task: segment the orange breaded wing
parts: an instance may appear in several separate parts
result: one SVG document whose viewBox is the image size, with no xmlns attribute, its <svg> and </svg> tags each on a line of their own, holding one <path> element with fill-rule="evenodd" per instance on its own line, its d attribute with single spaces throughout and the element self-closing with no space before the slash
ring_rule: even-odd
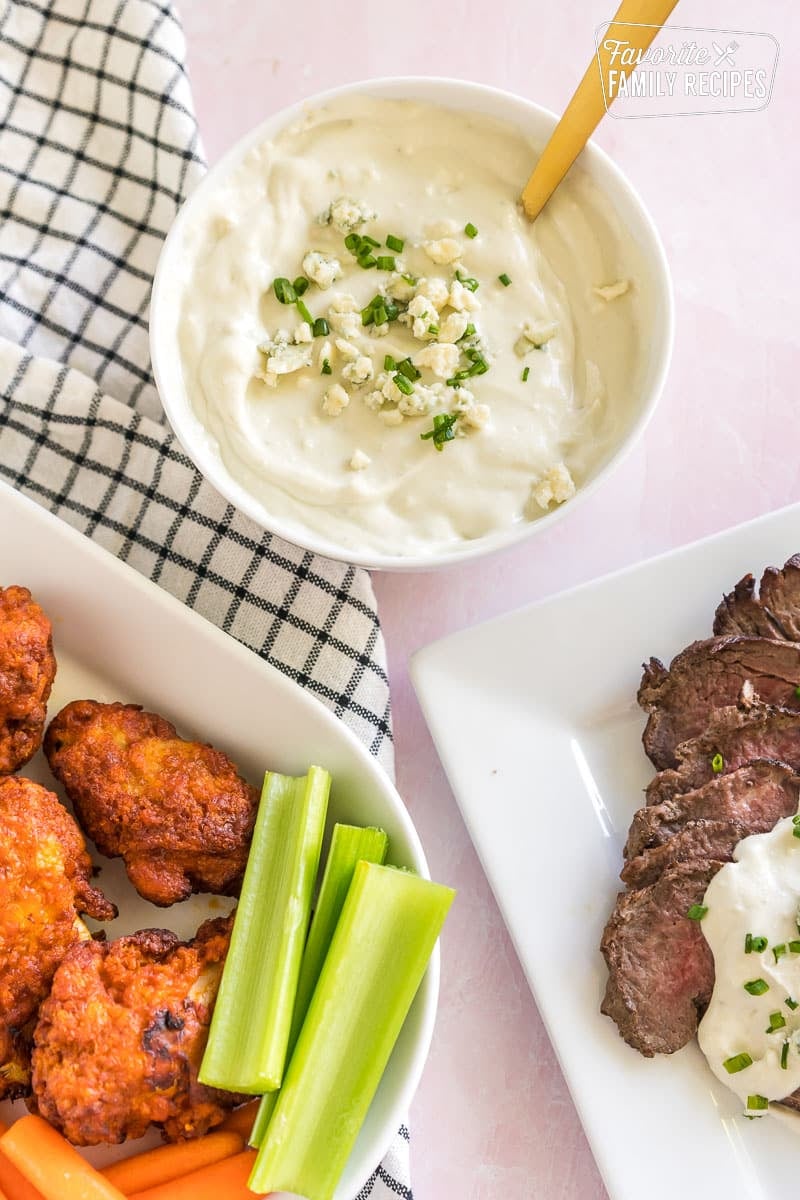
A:
<svg viewBox="0 0 800 1200">
<path fill-rule="evenodd" d="M 133 705 L 86 700 L 69 703 L 50 723 L 45 738 L 45 751 L 53 773 L 63 784 L 82 827 L 104 855 L 123 858 L 130 880 L 141 896 L 160 906 L 170 905 L 197 891 L 236 895 L 245 867 L 257 804 L 257 792 L 240 777 L 228 757 L 210 746 L 181 739 L 167 720 Z"/>
<path fill-rule="evenodd" d="M 0 590 L 0 775 L 12 773 L 29 760 L 41 745 L 47 705 L 56 669 L 50 621 L 25 587 L 11 586 Z"/>
<path fill-rule="evenodd" d="M 197 1078 L 228 943 L 231 919 L 205 921 L 192 942 L 182 943 L 171 931 L 146 930 L 110 943 L 86 942 L 74 947 L 61 963 L 35 1029 L 33 1056 L 33 1098 L 30 1104 L 75 1145 L 114 1143 L 141 1136 L 151 1124 L 160 1126 L 167 1141 L 197 1137 L 218 1124 L 243 1097 L 204 1087 Z"/>
<path fill-rule="evenodd" d="M 0 778 L 0 1099 L 27 1091 L 29 1027 L 49 989 L 56 968 L 71 946 L 90 935 L 77 914 L 84 912 L 102 921 L 114 918 L 117 909 L 90 883 L 92 867 L 77 825 L 55 795 L 34 782 L 18 777 Z"/>
</svg>

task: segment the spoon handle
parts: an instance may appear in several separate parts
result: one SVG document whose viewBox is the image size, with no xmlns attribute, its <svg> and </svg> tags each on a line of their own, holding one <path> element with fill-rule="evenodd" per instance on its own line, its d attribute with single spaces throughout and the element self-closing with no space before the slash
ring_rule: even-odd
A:
<svg viewBox="0 0 800 1200">
<path fill-rule="evenodd" d="M 586 143 L 607 110 L 602 80 L 608 77 L 609 54 L 601 45 L 599 52 L 594 56 L 522 192 L 521 199 L 526 215 L 532 220 L 536 218 Z M 623 0 L 603 38 L 616 37 L 628 42 L 633 50 L 646 50 L 676 5 L 678 0 Z M 632 69 L 623 68 L 624 74 L 630 74 Z M 626 28 L 618 29 L 622 23 Z"/>
</svg>

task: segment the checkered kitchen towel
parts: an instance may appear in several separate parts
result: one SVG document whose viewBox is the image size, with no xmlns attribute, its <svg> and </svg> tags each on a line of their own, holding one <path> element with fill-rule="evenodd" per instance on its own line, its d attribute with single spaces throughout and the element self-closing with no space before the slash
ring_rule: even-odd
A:
<svg viewBox="0 0 800 1200">
<path fill-rule="evenodd" d="M 184 36 L 170 4 L 146 0 L 0 0 L 0 477 L 44 505 L 256 651 L 323 700 L 357 733 L 390 772 L 393 767 L 385 654 L 370 581 L 366 572 L 316 557 L 263 532 L 234 510 L 199 475 L 169 433 L 152 379 L 148 354 L 147 321 L 151 281 L 162 241 L 180 203 L 203 174 L 204 165 L 186 73 Z M 358 1198 L 411 1197 L 408 1178 L 408 1132 L 402 1127 L 389 1154 Z"/>
</svg>

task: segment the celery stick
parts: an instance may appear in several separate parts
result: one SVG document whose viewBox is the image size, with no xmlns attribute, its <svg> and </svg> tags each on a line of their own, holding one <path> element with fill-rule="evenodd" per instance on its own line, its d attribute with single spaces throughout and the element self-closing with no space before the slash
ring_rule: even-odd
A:
<svg viewBox="0 0 800 1200">
<path fill-rule="evenodd" d="M 237 912 L 199 1076 L 201 1083 L 227 1090 L 259 1094 L 279 1088 L 282 1080 L 298 977 L 321 848 L 330 784 L 329 772 L 313 765 L 305 777 L 294 779 L 267 771 Z"/>
<path fill-rule="evenodd" d="M 247 1186 L 259 1194 L 285 1190 L 313 1200 L 331 1200 L 421 979 L 454 895 L 452 889 L 421 879 L 412 873 L 361 861 L 357 864 L 351 885 L 264 1139 Z"/>
<path fill-rule="evenodd" d="M 372 827 L 362 828 L 335 823 L 318 899 L 302 960 L 288 1047 L 287 1058 L 291 1056 L 352 879 L 356 864 L 360 860 L 383 863 L 387 854 L 388 836 L 384 831 Z M 249 1140 L 251 1146 L 260 1147 L 276 1103 L 278 1093 L 273 1091 L 263 1097 Z"/>
</svg>

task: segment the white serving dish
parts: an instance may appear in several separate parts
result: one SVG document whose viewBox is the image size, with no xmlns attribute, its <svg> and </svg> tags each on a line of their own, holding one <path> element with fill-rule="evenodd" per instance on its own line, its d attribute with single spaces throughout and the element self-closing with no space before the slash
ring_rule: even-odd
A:
<svg viewBox="0 0 800 1200">
<path fill-rule="evenodd" d="M 178 274 L 187 229 L 207 198 L 238 165 L 253 146 L 273 136 L 305 112 L 354 91 L 377 97 L 429 102 L 460 111 L 474 111 L 515 125 L 543 147 L 556 123 L 555 114 L 519 96 L 479 84 L 443 78 L 408 77 L 372 80 L 344 86 L 315 96 L 269 117 L 231 148 L 211 170 L 182 207 L 166 239 L 155 276 L 150 313 L 150 339 L 153 368 L 161 400 L 174 431 L 190 459 L 222 495 L 261 526 L 310 551 L 370 568 L 404 571 L 430 569 L 480 557 L 542 532 L 591 495 L 628 453 L 646 425 L 660 396 L 670 359 L 673 336 L 673 298 L 668 267 L 659 234 L 634 188 L 603 150 L 589 144 L 574 169 L 585 172 L 607 198 L 636 250 L 640 291 L 651 297 L 651 322 L 641 339 L 641 353 L 628 389 L 633 400 L 612 453 L 600 463 L 573 499 L 534 521 L 527 521 L 442 552 L 409 556 L 354 551 L 294 522 L 277 518 L 229 473 L 213 442 L 194 413 L 185 388 L 178 348 L 178 310 L 171 283 Z"/>
<path fill-rule="evenodd" d="M 786 1111 L 756 1122 L 744 1120 L 739 1100 L 713 1077 L 695 1041 L 674 1055 L 647 1060 L 626 1045 L 600 1007 L 607 975 L 599 949 L 600 935 L 621 885 L 618 875 L 630 820 L 654 771 L 640 746 L 645 717 L 635 701 L 643 663 L 653 654 L 666 661 L 692 640 L 710 635 L 716 604 L 744 574 L 782 563 L 800 548 L 799 504 L 442 640 L 416 653 L 411 674 L 442 761 L 536 999 L 612 1200 L 672 1200 L 676 1197 L 724 1197 L 728 1200 L 779 1200 L 795 1191 L 800 1155 L 800 1121 Z"/>
<path fill-rule="evenodd" d="M 379 765 L 347 727 L 311 695 L 244 646 L 42 508 L 0 482 L 0 586 L 27 585 L 52 620 L 58 669 L 48 709 L 50 717 L 72 698 L 136 702 L 173 720 L 181 734 L 209 741 L 229 754 L 249 780 L 258 786 L 266 768 L 293 774 L 303 774 L 312 762 L 329 768 L 333 778 L 328 820 L 380 826 L 389 833 L 389 861 L 428 876 L 426 860 L 416 832 L 399 795 Z M 438 996 L 439 954 L 437 947 L 336 1192 L 336 1200 L 352 1200 L 386 1152 L 406 1114 L 421 1075 L 430 1045 Z M 121 862 L 104 859 L 88 844 L 94 862 L 102 868 L 97 884 L 120 906 L 119 919 L 103 926 L 111 938 L 146 927 L 169 928 L 183 937 L 191 936 L 203 919 L 228 911 L 232 901 L 201 895 L 169 908 L 156 908 L 140 898 L 128 882 Z M 91 1161 L 103 1163 L 161 1142 L 155 1133 L 123 1147 L 87 1151 Z M 41 752 L 21 772 L 60 793 Z M 0 1103 L 0 1119 L 26 1111 L 22 1101 L 13 1106 Z"/>
</svg>

